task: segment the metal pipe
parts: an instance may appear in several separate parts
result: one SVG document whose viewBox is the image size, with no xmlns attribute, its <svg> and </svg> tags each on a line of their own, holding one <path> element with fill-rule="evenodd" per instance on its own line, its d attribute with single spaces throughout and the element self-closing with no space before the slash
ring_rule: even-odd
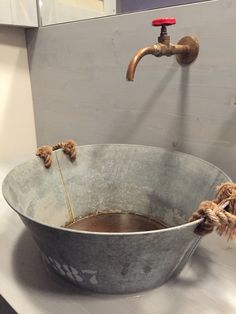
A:
<svg viewBox="0 0 236 314">
<path fill-rule="evenodd" d="M 145 47 L 138 50 L 130 62 L 127 69 L 126 78 L 129 82 L 134 80 L 135 71 L 137 66 L 139 62 L 144 56 L 149 54 L 153 55 L 157 57 L 166 56 L 170 56 L 174 54 L 178 55 L 179 54 L 185 54 L 189 52 L 190 48 L 188 45 L 175 45 L 171 44 L 167 45 L 161 43 Z"/>
<path fill-rule="evenodd" d="M 156 56 L 158 56 L 161 52 L 161 45 L 157 44 L 156 45 L 150 46 L 145 47 L 138 50 L 130 62 L 127 69 L 126 78 L 129 81 L 133 81 L 136 68 L 140 60 L 146 55 L 150 54 Z"/>
</svg>

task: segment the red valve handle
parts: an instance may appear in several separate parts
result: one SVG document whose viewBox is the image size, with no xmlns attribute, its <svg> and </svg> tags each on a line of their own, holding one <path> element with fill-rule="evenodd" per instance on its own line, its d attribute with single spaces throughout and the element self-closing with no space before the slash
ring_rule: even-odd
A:
<svg viewBox="0 0 236 314">
<path fill-rule="evenodd" d="M 174 18 L 159 18 L 161 19 L 156 19 L 152 21 L 152 26 L 165 26 L 172 25 L 176 24 L 176 19 Z"/>
</svg>

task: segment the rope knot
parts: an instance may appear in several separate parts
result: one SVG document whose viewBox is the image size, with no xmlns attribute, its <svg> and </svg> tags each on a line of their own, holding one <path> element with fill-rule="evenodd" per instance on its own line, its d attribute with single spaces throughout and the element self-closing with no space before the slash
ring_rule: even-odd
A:
<svg viewBox="0 0 236 314">
<path fill-rule="evenodd" d="M 73 162 L 76 158 L 76 153 L 77 155 L 76 148 L 76 142 L 72 140 L 68 140 L 66 143 L 61 142 L 52 146 L 48 145 L 46 145 L 42 146 L 37 149 L 36 155 L 43 159 L 45 167 L 49 169 L 52 163 L 52 152 L 54 151 L 62 148 L 64 153 L 69 156 L 70 160 Z"/>
<path fill-rule="evenodd" d="M 36 156 L 38 156 L 43 159 L 45 167 L 48 168 L 51 166 L 52 160 L 51 156 L 52 154 L 53 149 L 52 148 L 50 145 L 45 145 L 43 146 L 38 148 L 36 152 Z"/>
<path fill-rule="evenodd" d="M 216 187 L 217 191 L 216 196 L 216 200 L 214 201 L 218 204 L 222 204 L 227 201 L 228 201 L 228 204 L 226 208 L 225 209 L 229 212 L 235 215 L 236 215 L 236 183 L 228 182 L 226 182 Z"/>
<path fill-rule="evenodd" d="M 205 201 L 201 202 L 197 210 L 195 211 L 189 221 L 194 221 L 204 217 L 204 220 L 199 224 L 195 230 L 195 233 L 202 236 L 207 234 L 211 232 L 215 229 L 219 235 L 227 235 L 229 240 L 236 236 L 236 218 L 235 214 L 236 192 L 236 183 L 225 183 L 217 187 L 217 198 L 212 201 Z"/>
<path fill-rule="evenodd" d="M 214 214 L 217 210 L 216 207 L 218 206 L 212 201 L 204 201 L 202 202 L 201 202 L 198 209 L 193 213 L 191 219 L 190 217 L 190 222 L 193 221 L 203 218 L 204 218 L 203 222 L 199 224 L 197 228 L 195 230 L 196 233 L 202 236 L 212 232 L 214 228 L 216 222 L 218 225 L 218 221 Z"/>
<path fill-rule="evenodd" d="M 74 161 L 76 158 L 76 142 L 72 140 L 67 141 L 64 145 L 63 148 L 64 153 L 68 155 L 69 156 L 71 161 Z"/>
</svg>

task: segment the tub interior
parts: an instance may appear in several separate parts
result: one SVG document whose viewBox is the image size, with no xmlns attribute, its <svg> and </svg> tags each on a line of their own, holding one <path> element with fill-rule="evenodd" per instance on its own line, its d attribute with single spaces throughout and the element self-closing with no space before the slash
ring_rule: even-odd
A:
<svg viewBox="0 0 236 314">
<path fill-rule="evenodd" d="M 163 222 L 170 227 L 186 223 L 193 212 L 201 201 L 214 198 L 216 184 L 217 185 L 230 180 L 226 174 L 213 165 L 193 156 L 177 152 L 171 152 L 160 148 L 135 145 L 108 145 L 89 145 L 77 147 L 77 159 L 73 164 L 61 150 L 55 151 L 53 155 L 53 162 L 50 169 L 45 169 L 41 159 L 35 158 L 14 168 L 6 177 L 3 184 L 3 194 L 10 206 L 20 213 L 40 222 L 59 227 L 72 222 L 75 218 L 102 211 L 127 212 L 148 216 Z"/>
</svg>

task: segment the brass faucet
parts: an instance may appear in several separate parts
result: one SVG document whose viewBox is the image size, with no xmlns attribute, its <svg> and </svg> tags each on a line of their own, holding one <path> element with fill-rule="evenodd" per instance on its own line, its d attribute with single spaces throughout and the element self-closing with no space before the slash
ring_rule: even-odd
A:
<svg viewBox="0 0 236 314">
<path fill-rule="evenodd" d="M 153 55 L 157 57 L 166 56 L 176 55 L 176 59 L 180 65 L 188 65 L 194 61 L 197 57 L 199 52 L 199 46 L 198 42 L 196 38 L 192 36 L 186 36 L 181 39 L 177 44 L 170 43 L 170 37 L 167 33 L 167 26 L 170 25 L 176 24 L 176 18 L 163 18 L 161 19 L 157 19 L 152 21 L 152 26 L 161 26 L 161 32 L 158 38 L 158 43 L 153 45 L 142 48 L 138 50 L 130 62 L 127 71 L 126 77 L 128 81 L 133 81 L 136 68 L 139 62 L 145 55 L 149 54 Z"/>
</svg>

